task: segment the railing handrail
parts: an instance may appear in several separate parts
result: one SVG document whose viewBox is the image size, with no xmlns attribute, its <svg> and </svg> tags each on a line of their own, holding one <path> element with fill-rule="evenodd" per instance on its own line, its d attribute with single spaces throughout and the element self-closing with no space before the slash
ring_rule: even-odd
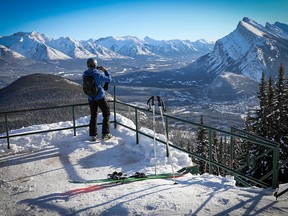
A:
<svg viewBox="0 0 288 216">
<path fill-rule="evenodd" d="M 163 116 L 174 120 L 179 121 L 199 127 L 205 128 L 206 129 L 210 129 L 217 132 L 221 133 L 238 138 L 241 138 L 254 143 L 256 142 L 261 145 L 264 146 L 272 148 L 277 147 L 281 144 L 274 142 L 276 141 L 271 141 L 261 137 L 246 132 L 233 127 L 232 128 L 232 129 L 242 133 L 249 134 L 249 136 L 256 138 L 257 136 L 257 140 L 244 136 L 238 135 L 234 133 L 211 127 L 211 126 L 206 125 L 185 120 L 184 120 L 180 118 L 168 115 L 164 113 L 163 112 Z M 83 103 L 67 105 L 54 106 L 50 107 L 44 107 L 28 109 L 16 110 L 10 111 L 0 112 L 0 115 L 4 115 L 16 113 L 20 113 L 34 111 L 45 110 L 63 108 L 73 107 L 82 106 L 88 105 L 88 101 L 87 103 Z M 116 100 L 115 103 L 117 103 L 139 110 L 144 111 L 148 111 L 147 109 L 139 107 Z M 5 135 L 5 137 L 1 136 L 0 139 L 7 138 Z M 114 100 L 110 100 L 107 102 L 114 102 Z M 159 112 L 155 111 L 155 114 L 160 114 Z"/>
<path fill-rule="evenodd" d="M 38 111 L 41 110 L 47 110 L 51 109 L 64 108 L 75 106 L 79 106 L 88 105 L 88 101 L 87 103 L 71 104 L 67 105 L 63 105 L 48 107 L 42 107 L 36 108 L 26 109 L 18 110 L 8 111 L 0 112 L 0 115 L 10 114 L 22 112 Z"/>
<path fill-rule="evenodd" d="M 189 124 L 199 127 L 204 128 L 209 130 L 210 129 L 217 132 L 221 133 L 238 138 L 241 138 L 254 143 L 256 142 L 263 146 L 271 148 L 276 148 L 280 146 L 280 144 L 273 141 L 270 141 L 261 137 L 251 134 L 250 133 L 251 137 L 256 137 L 260 140 L 258 140 L 244 136 L 238 135 L 234 133 L 211 127 L 211 126 L 206 125 L 189 121 L 176 117 L 168 115 L 164 113 L 163 112 L 163 116 L 174 120 L 183 122 Z M 138 110 L 145 111 L 147 111 L 147 109 L 139 107 L 116 100 L 115 103 L 117 103 L 128 106 L 129 107 L 134 108 Z M 154 113 L 160 115 L 160 113 L 156 111 Z M 240 131 L 242 130 L 236 129 Z M 234 129 L 236 128 L 231 127 Z M 246 134 L 248 134 L 247 131 Z"/>
</svg>

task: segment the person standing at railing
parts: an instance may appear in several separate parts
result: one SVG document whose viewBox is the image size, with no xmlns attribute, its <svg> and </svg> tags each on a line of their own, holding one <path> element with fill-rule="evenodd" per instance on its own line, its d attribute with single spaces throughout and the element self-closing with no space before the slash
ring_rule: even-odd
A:
<svg viewBox="0 0 288 216">
<path fill-rule="evenodd" d="M 102 66 L 97 66 L 97 61 L 93 58 L 89 58 L 87 61 L 88 70 L 84 71 L 83 76 L 83 84 L 85 82 L 86 78 L 91 77 L 95 86 L 96 90 L 94 94 L 88 94 L 88 99 L 90 108 L 90 112 L 91 116 L 89 124 L 89 134 L 92 140 L 92 141 L 96 141 L 98 135 L 97 132 L 97 126 L 98 106 L 102 112 L 103 117 L 102 128 L 102 139 L 109 139 L 113 136 L 110 133 L 110 123 L 109 125 L 110 117 L 110 108 L 105 96 L 107 94 L 104 92 L 108 90 L 108 86 L 112 79 L 106 68 Z M 105 74 L 99 72 L 101 71 Z M 84 90 L 84 84 L 83 85 Z M 84 91 L 86 94 L 85 90 Z"/>
</svg>

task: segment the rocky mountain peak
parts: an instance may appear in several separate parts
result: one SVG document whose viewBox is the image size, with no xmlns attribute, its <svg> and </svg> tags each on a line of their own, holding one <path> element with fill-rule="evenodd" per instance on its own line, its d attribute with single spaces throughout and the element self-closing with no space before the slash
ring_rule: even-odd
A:
<svg viewBox="0 0 288 216">
<path fill-rule="evenodd" d="M 288 34 L 275 25 L 269 25 L 265 27 L 259 24 L 253 20 L 245 17 L 239 22 L 236 29 L 226 36 L 216 42 L 213 51 L 198 59 L 196 61 L 186 68 L 186 70 L 190 71 L 192 77 L 210 82 L 214 80 L 217 76 L 226 71 L 232 72 L 236 74 L 240 74 L 259 82 L 261 77 L 262 72 L 264 72 L 268 78 L 271 75 L 274 79 L 281 63 L 283 63 L 285 68 L 288 68 L 287 58 L 288 48 Z M 285 25 L 281 27 L 285 29 Z"/>
</svg>

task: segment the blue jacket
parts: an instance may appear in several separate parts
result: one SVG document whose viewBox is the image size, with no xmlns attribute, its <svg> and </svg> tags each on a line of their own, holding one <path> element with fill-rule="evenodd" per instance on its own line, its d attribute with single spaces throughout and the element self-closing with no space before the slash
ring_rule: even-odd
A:
<svg viewBox="0 0 288 216">
<path fill-rule="evenodd" d="M 95 80 L 96 85 L 98 89 L 98 92 L 96 96 L 88 96 L 88 100 L 90 101 L 95 100 L 100 100 L 104 98 L 105 96 L 105 91 L 103 88 L 103 84 L 105 83 L 109 83 L 113 80 L 108 72 L 105 72 L 105 74 L 101 71 L 102 72 L 95 70 L 97 69 L 89 69 L 85 71 L 84 72 L 83 77 L 82 77 L 84 82 L 84 76 L 89 76 L 93 75 L 93 76 Z"/>
</svg>

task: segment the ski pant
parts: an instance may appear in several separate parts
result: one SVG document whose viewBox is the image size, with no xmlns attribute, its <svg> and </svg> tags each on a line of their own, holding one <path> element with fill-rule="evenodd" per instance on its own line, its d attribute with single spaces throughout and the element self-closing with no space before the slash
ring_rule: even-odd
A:
<svg viewBox="0 0 288 216">
<path fill-rule="evenodd" d="M 102 112 L 103 117 L 102 126 L 102 135 L 105 135 L 110 133 L 110 108 L 108 103 L 104 97 L 103 99 L 99 100 L 97 100 L 89 101 L 90 110 L 91 116 L 89 126 L 89 135 L 92 136 L 96 136 L 97 134 L 97 125 L 98 107 L 99 107 Z"/>
</svg>

